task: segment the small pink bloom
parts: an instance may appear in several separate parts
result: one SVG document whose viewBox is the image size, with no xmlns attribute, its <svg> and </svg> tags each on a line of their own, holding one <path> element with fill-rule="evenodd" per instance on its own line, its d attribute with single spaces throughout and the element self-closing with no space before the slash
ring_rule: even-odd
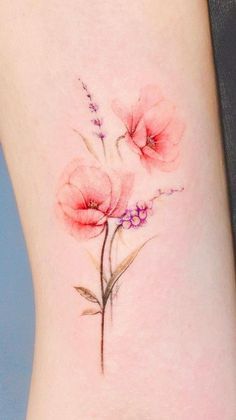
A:
<svg viewBox="0 0 236 420">
<path fill-rule="evenodd" d="M 138 217 L 140 216 L 132 216 L 131 218 L 131 222 L 134 227 L 139 226 L 141 222 L 140 218 Z"/>
<path fill-rule="evenodd" d="M 147 211 L 145 210 L 140 210 L 139 213 L 139 217 L 142 221 L 145 220 L 146 220 L 147 216 Z"/>
<path fill-rule="evenodd" d="M 117 101 L 113 101 L 113 109 L 116 114 L 123 122 L 127 131 L 125 137 L 128 144 L 139 156 L 142 162 L 147 168 L 156 167 L 164 171 L 172 171 L 177 165 L 179 151 L 178 144 L 183 134 L 184 129 L 184 125 L 177 115 L 175 107 L 169 102 L 162 97 L 159 89 L 155 86 L 148 85 L 141 90 L 138 102 L 133 106 L 131 111 Z"/>
<path fill-rule="evenodd" d="M 57 212 L 59 217 L 63 221 L 70 233 L 79 239 L 88 239 L 97 236 L 102 233 L 108 218 L 113 217 L 115 218 L 120 217 L 125 213 L 130 192 L 131 192 L 133 179 L 130 174 L 123 174 L 113 171 L 109 174 L 93 164 L 86 165 L 79 160 L 75 160 L 66 169 L 62 177 L 57 196 Z"/>
<path fill-rule="evenodd" d="M 99 118 L 94 118 L 96 119 L 92 119 L 91 122 L 96 126 L 101 127 L 102 125 L 102 120 Z"/>
<path fill-rule="evenodd" d="M 89 110 L 90 108 L 91 112 L 97 112 L 99 107 L 98 106 L 96 103 L 92 103 L 92 101 L 89 105 Z"/>
<path fill-rule="evenodd" d="M 146 200 L 146 206 L 150 211 L 152 209 L 153 205 L 153 201 L 152 200 L 148 200 L 147 202 Z"/>
<path fill-rule="evenodd" d="M 125 221 L 130 221 L 130 212 L 129 211 L 125 211 L 127 212 L 122 216 L 122 220 Z"/>
<path fill-rule="evenodd" d="M 130 212 L 131 217 L 138 216 L 138 210 L 136 209 L 132 209 Z"/>
<path fill-rule="evenodd" d="M 105 139 L 106 135 L 102 132 L 100 131 L 99 133 L 95 133 L 98 138 L 103 141 Z"/>
<path fill-rule="evenodd" d="M 122 226 L 124 229 L 128 229 L 132 226 L 130 221 L 124 221 L 122 222 Z"/>
</svg>

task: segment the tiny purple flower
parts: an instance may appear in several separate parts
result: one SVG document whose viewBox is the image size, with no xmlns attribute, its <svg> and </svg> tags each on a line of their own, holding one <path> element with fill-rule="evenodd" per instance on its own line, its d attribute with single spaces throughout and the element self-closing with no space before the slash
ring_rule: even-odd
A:
<svg viewBox="0 0 236 420">
<path fill-rule="evenodd" d="M 124 220 L 122 223 L 122 227 L 125 229 L 129 229 L 131 227 L 131 223 L 128 219 L 128 221 Z"/>
<path fill-rule="evenodd" d="M 86 93 L 86 96 L 88 100 L 88 107 L 91 113 L 95 114 L 93 120 L 92 118 L 91 123 L 99 129 L 99 133 L 95 132 L 93 134 L 102 141 L 104 140 L 106 136 L 103 131 L 102 129 L 103 125 L 103 120 L 98 114 L 99 107 L 98 104 L 93 101 L 93 96 L 89 90 L 86 84 L 79 78 L 78 80 L 79 80 L 81 84 L 83 89 Z"/>
<path fill-rule="evenodd" d="M 141 223 L 141 218 L 140 220 L 139 216 L 132 216 L 131 219 L 131 223 L 133 227 L 136 227 L 140 225 Z"/>
<path fill-rule="evenodd" d="M 98 106 L 96 103 L 90 103 L 89 106 L 89 110 L 90 108 L 91 112 L 97 112 L 99 107 Z"/>
<path fill-rule="evenodd" d="M 130 215 L 131 217 L 135 217 L 139 215 L 139 212 L 137 208 L 135 209 L 130 210 Z"/>
<path fill-rule="evenodd" d="M 140 199 L 133 208 L 127 209 L 123 216 L 117 220 L 117 224 L 125 229 L 136 228 L 143 226 L 147 222 L 147 218 L 153 214 L 153 201 L 163 195 L 168 196 L 173 194 L 177 192 L 181 192 L 185 189 L 182 187 L 178 188 L 159 189 L 157 190 L 155 196 L 150 200 L 145 201 Z"/>
<path fill-rule="evenodd" d="M 83 89 L 87 91 L 88 90 L 87 85 L 83 82 L 81 82 L 82 84 Z M 80 79 L 79 78 L 79 80 L 80 80 Z"/>
<path fill-rule="evenodd" d="M 118 223 L 120 226 L 121 224 L 124 229 L 135 228 L 140 227 L 146 223 L 146 220 L 148 216 L 152 214 L 151 207 L 152 209 L 152 201 L 150 200 L 146 202 L 142 200 L 137 202 L 135 207 L 131 209 L 127 209 L 125 213 L 122 217 L 123 218 L 119 219 Z"/>
<path fill-rule="evenodd" d="M 144 200 L 141 200 L 137 202 L 137 207 L 139 210 L 143 210 L 146 209 L 146 204 Z"/>
<path fill-rule="evenodd" d="M 92 119 L 91 121 L 94 125 L 99 127 L 100 129 L 102 125 L 102 120 L 99 118 L 95 118 L 97 119 Z"/>
<path fill-rule="evenodd" d="M 139 213 L 139 217 L 141 220 L 142 221 L 146 220 L 147 216 L 147 211 L 145 210 L 140 210 Z"/>
<path fill-rule="evenodd" d="M 103 132 L 98 132 L 100 133 L 96 133 L 97 137 L 99 138 L 103 141 L 106 136 Z"/>
</svg>

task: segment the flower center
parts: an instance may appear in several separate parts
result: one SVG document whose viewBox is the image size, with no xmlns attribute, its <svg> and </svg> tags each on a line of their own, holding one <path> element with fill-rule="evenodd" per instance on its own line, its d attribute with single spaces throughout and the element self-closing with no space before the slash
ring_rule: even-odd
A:
<svg viewBox="0 0 236 420">
<path fill-rule="evenodd" d="M 155 139 L 151 136 L 147 136 L 146 139 L 146 145 L 150 147 L 151 148 L 155 149 L 156 144 Z"/>
<path fill-rule="evenodd" d="M 98 203 L 93 200 L 89 200 L 88 204 L 88 208 L 95 209 L 99 208 L 98 207 Z"/>
</svg>

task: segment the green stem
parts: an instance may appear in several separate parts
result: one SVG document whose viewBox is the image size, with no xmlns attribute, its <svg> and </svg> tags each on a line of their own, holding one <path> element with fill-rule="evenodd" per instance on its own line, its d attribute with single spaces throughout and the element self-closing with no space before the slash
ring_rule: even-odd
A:
<svg viewBox="0 0 236 420">
<path fill-rule="evenodd" d="M 119 158 L 122 160 L 122 157 L 119 146 L 120 145 L 120 141 L 124 139 L 125 138 L 125 134 L 120 136 L 116 139 L 116 147 Z"/>
<path fill-rule="evenodd" d="M 100 140 L 102 141 L 102 144 L 103 152 L 105 160 L 107 159 L 107 157 L 105 145 L 104 140 Z"/>
<path fill-rule="evenodd" d="M 113 274 L 112 259 L 112 251 L 113 243 L 115 239 L 117 233 L 120 227 L 120 225 L 118 225 L 114 231 L 111 238 L 109 250 L 109 254 L 108 259 L 109 257 L 109 262 L 110 278 L 111 278 Z M 113 313 L 113 294 L 111 291 L 110 298 L 110 303 L 111 315 L 111 319 L 112 321 Z"/>
<path fill-rule="evenodd" d="M 104 374 L 104 333 L 105 315 L 105 306 L 102 310 L 101 319 L 101 336 L 100 347 L 101 367 L 101 373 Z"/>
<path fill-rule="evenodd" d="M 133 262 L 143 247 L 150 241 L 157 237 L 159 235 L 155 235 L 148 239 L 140 246 L 134 251 L 132 252 L 128 258 L 129 259 L 125 258 L 125 259 L 120 265 L 120 267 L 117 273 L 117 270 L 114 271 L 112 276 L 108 282 L 106 286 L 106 290 L 105 291 L 103 305 L 107 306 L 106 305 L 108 300 L 112 292 L 114 287 L 117 283 L 120 278 L 125 272 Z"/>
<path fill-rule="evenodd" d="M 73 128 L 73 131 L 78 134 L 83 141 L 88 151 L 95 159 L 99 161 L 99 159 L 96 153 L 90 143 L 88 139 L 84 136 L 76 129 Z"/>
<path fill-rule="evenodd" d="M 104 373 L 104 337 L 105 317 L 105 306 L 106 308 L 104 297 L 104 257 L 105 249 L 109 231 L 108 223 L 106 223 L 104 240 L 103 241 L 101 253 L 100 268 L 100 282 L 101 288 L 102 304 L 101 325 L 101 334 L 100 347 L 101 367 L 101 371 L 103 375 Z"/>
<path fill-rule="evenodd" d="M 111 277 L 113 273 L 112 260 L 112 248 L 114 240 L 119 229 L 120 229 L 121 225 L 118 225 L 115 229 L 112 235 L 110 243 L 109 252 L 109 263 L 110 275 Z"/>
</svg>

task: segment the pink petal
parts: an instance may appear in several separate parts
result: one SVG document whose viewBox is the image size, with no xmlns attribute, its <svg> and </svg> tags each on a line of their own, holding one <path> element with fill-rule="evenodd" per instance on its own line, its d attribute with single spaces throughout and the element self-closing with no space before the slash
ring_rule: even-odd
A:
<svg viewBox="0 0 236 420">
<path fill-rule="evenodd" d="M 63 204 L 62 205 L 62 209 L 65 215 L 72 219 L 72 220 L 77 222 L 81 224 L 87 224 L 85 225 L 92 224 L 100 224 L 105 223 L 106 219 L 106 218 L 102 212 L 98 210 L 94 209 L 83 209 L 75 210 Z"/>
<path fill-rule="evenodd" d="M 70 233 L 73 225 L 73 220 L 65 214 L 64 209 L 63 211 L 62 204 L 60 203 L 56 203 L 56 208 L 55 206 L 56 214 L 58 218 L 63 224 L 66 230 Z"/>
<path fill-rule="evenodd" d="M 67 208 L 66 210 L 61 204 L 57 204 L 56 209 L 56 213 L 58 218 L 62 221 L 65 228 L 68 233 L 72 235 L 77 239 L 83 240 L 92 238 L 97 236 L 102 233 L 105 226 L 106 217 L 100 218 L 100 215 L 93 216 L 89 215 L 82 216 L 80 215 L 80 219 L 87 222 L 90 220 L 91 224 L 85 224 L 81 223 L 77 220 L 66 213 Z M 85 213 L 88 210 L 84 210 Z M 95 224 L 91 223 L 95 222 Z M 97 219 L 97 225 L 96 223 Z"/>
<path fill-rule="evenodd" d="M 179 152 L 179 148 L 178 144 L 174 144 L 169 141 L 163 140 L 165 141 L 159 141 L 156 145 L 155 151 L 161 160 L 166 161 L 171 161 L 175 159 Z"/>
<path fill-rule="evenodd" d="M 123 105 L 120 101 L 116 100 L 115 99 L 112 103 L 112 109 L 115 114 L 119 117 L 126 127 L 128 131 L 130 131 L 132 124 L 132 117 L 131 113 L 126 106 Z"/>
<path fill-rule="evenodd" d="M 86 208 L 86 204 L 83 196 L 78 188 L 70 184 L 66 184 L 60 188 L 57 196 L 58 202 L 65 204 L 73 209 L 82 208 Z"/>
<path fill-rule="evenodd" d="M 157 85 L 153 85 L 149 84 L 151 85 L 147 85 L 140 90 L 140 97 L 139 101 L 143 106 L 147 111 L 147 109 L 152 107 L 162 100 L 163 96 L 160 89 Z"/>
<path fill-rule="evenodd" d="M 175 152 L 174 157 L 170 158 L 165 160 L 164 157 L 159 154 L 154 150 L 147 146 L 143 149 L 142 163 L 149 169 L 152 167 L 155 167 L 163 171 L 170 171 L 176 169 L 178 165 L 178 152 L 175 148 Z"/>
<path fill-rule="evenodd" d="M 136 105 L 134 106 L 133 111 L 133 117 L 137 125 L 137 123 L 147 111 L 160 102 L 162 98 L 162 95 L 160 90 L 158 86 L 154 85 L 148 85 L 146 86 L 140 90 L 140 96 L 138 101 Z"/>
<path fill-rule="evenodd" d="M 130 148 L 136 153 L 140 155 L 142 154 L 140 147 L 137 145 L 136 144 L 133 140 L 133 138 L 129 135 L 127 133 L 126 137 L 126 141 Z"/>
<path fill-rule="evenodd" d="M 140 91 L 140 95 L 139 99 L 136 103 L 132 108 L 131 111 L 119 101 L 115 99 L 112 103 L 112 108 L 114 112 L 122 121 L 130 133 L 136 130 L 137 126 L 146 111 L 147 111 L 151 108 L 157 104 L 162 99 L 162 95 L 160 89 L 155 85 L 147 85 Z"/>
<path fill-rule="evenodd" d="M 92 161 L 90 157 L 88 162 L 88 156 L 86 156 L 86 159 L 81 157 L 79 159 L 75 159 L 70 162 L 65 169 L 60 179 L 60 181 L 59 186 L 63 186 L 64 184 L 68 183 L 70 176 L 78 167 L 83 166 L 88 166 L 86 165 L 92 166 L 96 166 L 94 159 Z"/>
<path fill-rule="evenodd" d="M 143 147 L 146 143 L 146 139 L 147 133 L 145 125 L 143 120 L 141 120 L 137 127 L 137 128 L 132 137 L 132 139 L 136 146 L 140 147 L 139 148 Z"/>
<path fill-rule="evenodd" d="M 173 161 L 163 162 L 165 161 L 158 161 L 157 167 L 162 171 L 165 172 L 170 172 L 176 170 L 178 168 L 180 159 L 180 155 L 177 155 Z"/>
<path fill-rule="evenodd" d="M 110 210 L 110 217 L 121 217 L 125 213 L 130 195 L 132 190 L 134 179 L 134 175 L 129 173 L 121 174 L 114 170 L 112 180 L 113 180 L 112 187 L 112 196 Z"/>
<path fill-rule="evenodd" d="M 163 132 L 159 134 L 160 138 L 160 140 L 167 140 L 174 144 L 178 144 L 182 137 L 185 129 L 185 125 L 181 119 L 179 119 L 175 114 Z"/>
<path fill-rule="evenodd" d="M 157 159 L 158 157 L 158 155 L 156 151 L 152 148 L 148 146 L 146 146 L 142 149 L 143 155 L 143 157 L 148 157 L 152 159 Z"/>
<path fill-rule="evenodd" d="M 77 239 L 82 240 L 87 240 L 98 236 L 103 232 L 105 225 L 106 224 L 96 226 L 90 225 L 82 225 L 76 222 L 74 222 L 71 230 L 71 234 Z"/>
<path fill-rule="evenodd" d="M 174 107 L 170 102 L 162 100 L 158 105 L 157 105 L 148 111 L 144 116 L 145 125 L 149 136 L 155 136 L 157 135 L 161 132 L 166 129 L 166 128 L 170 122 L 173 116 L 174 111 Z"/>
<path fill-rule="evenodd" d="M 95 167 L 87 166 L 79 166 L 72 174 L 70 177 L 70 183 L 78 188 L 83 196 L 87 206 L 89 206 L 89 203 L 91 200 L 98 204 L 101 211 L 105 212 L 109 206 L 110 202 L 111 188 L 111 183 L 108 175 L 100 169 Z"/>
</svg>

